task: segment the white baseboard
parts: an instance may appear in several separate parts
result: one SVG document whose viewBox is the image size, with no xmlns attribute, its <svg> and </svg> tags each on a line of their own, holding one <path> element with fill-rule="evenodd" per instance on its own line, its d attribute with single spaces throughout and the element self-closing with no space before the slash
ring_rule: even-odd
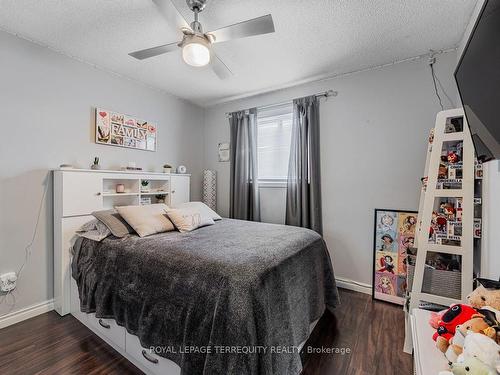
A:
<svg viewBox="0 0 500 375">
<path fill-rule="evenodd" d="M 50 300 L 23 308 L 0 317 L 0 329 L 1 329 L 28 319 L 50 311 L 54 309 L 54 300 L 52 299 Z"/>
<path fill-rule="evenodd" d="M 342 288 L 371 295 L 372 293 L 372 286 L 368 284 L 363 283 L 352 280 L 340 278 L 336 278 L 336 283 L 339 288 Z"/>
</svg>

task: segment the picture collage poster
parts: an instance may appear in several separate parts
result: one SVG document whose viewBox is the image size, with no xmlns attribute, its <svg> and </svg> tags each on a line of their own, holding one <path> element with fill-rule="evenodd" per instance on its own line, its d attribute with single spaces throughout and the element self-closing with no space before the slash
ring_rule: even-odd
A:
<svg viewBox="0 0 500 375">
<path fill-rule="evenodd" d="M 373 289 L 373 298 L 397 304 L 404 305 L 405 297 L 407 286 L 407 255 L 414 246 L 416 225 L 417 223 L 417 212 L 409 211 L 389 210 L 375 209 L 374 264 Z"/>
<path fill-rule="evenodd" d="M 97 108 L 95 119 L 96 143 L 136 149 L 150 151 L 156 151 L 157 127 L 156 125 L 143 120 L 119 113 Z"/>
</svg>

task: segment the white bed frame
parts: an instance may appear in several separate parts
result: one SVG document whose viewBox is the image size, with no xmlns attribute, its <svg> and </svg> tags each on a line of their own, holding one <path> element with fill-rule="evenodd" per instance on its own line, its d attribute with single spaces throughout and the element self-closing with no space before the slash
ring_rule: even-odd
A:
<svg viewBox="0 0 500 375">
<path fill-rule="evenodd" d="M 190 175 L 183 175 L 156 173 L 130 173 L 111 171 L 73 170 L 55 170 L 54 175 L 54 290 L 55 310 L 62 316 L 71 314 L 146 374 L 163 375 L 180 375 L 180 367 L 172 361 L 154 354 L 148 349 L 142 347 L 137 337 L 129 333 L 112 319 L 97 319 L 94 314 L 87 314 L 80 311 L 80 302 L 76 282 L 71 276 L 71 243 L 77 229 L 95 217 L 90 214 L 94 211 L 110 208 L 116 205 L 139 204 L 142 197 L 149 197 L 160 193 L 159 191 L 141 192 L 140 187 L 141 180 L 149 180 L 156 189 L 164 189 L 161 193 L 167 195 L 166 203 L 173 206 L 189 201 Z M 118 183 L 125 185 L 126 193 L 118 194 L 110 190 Z M 310 325 L 311 333 L 317 321 Z"/>
<path fill-rule="evenodd" d="M 54 290 L 55 310 L 62 316 L 71 314 L 146 374 L 176 375 L 180 374 L 180 367 L 168 359 L 155 355 L 148 349 L 142 347 L 137 337 L 128 333 L 124 327 L 118 326 L 113 319 L 97 319 L 94 314 L 88 314 L 80 312 L 80 304 L 76 282 L 71 276 L 71 243 L 77 229 L 94 218 L 91 212 L 114 207 L 116 205 L 126 205 L 139 204 L 142 198 L 151 198 L 154 203 L 156 194 L 166 194 L 166 203 L 173 206 L 190 200 L 190 175 L 105 171 L 83 170 L 56 170 L 53 175 L 54 181 Z M 150 192 L 141 191 L 141 180 L 148 180 L 150 184 Z M 115 193 L 116 184 L 124 184 L 126 193 Z"/>
</svg>

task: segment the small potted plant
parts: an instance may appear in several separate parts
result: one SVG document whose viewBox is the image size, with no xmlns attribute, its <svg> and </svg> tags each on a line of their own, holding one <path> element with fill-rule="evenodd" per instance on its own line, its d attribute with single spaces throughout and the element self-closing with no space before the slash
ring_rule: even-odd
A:
<svg viewBox="0 0 500 375">
<path fill-rule="evenodd" d="M 150 191 L 149 184 L 150 183 L 149 180 L 141 180 L 141 192 L 148 192 Z"/>
<path fill-rule="evenodd" d="M 100 161 L 99 157 L 95 157 L 92 166 L 91 164 L 91 169 L 94 170 L 100 170 L 101 168 L 100 164 L 99 166 L 99 161 Z"/>
<path fill-rule="evenodd" d="M 163 167 L 163 172 L 166 173 L 171 173 L 172 166 L 169 164 L 164 164 Z"/>
<path fill-rule="evenodd" d="M 165 203 L 166 195 L 164 194 L 159 194 L 155 196 L 155 197 L 157 201 L 157 203 Z"/>
</svg>

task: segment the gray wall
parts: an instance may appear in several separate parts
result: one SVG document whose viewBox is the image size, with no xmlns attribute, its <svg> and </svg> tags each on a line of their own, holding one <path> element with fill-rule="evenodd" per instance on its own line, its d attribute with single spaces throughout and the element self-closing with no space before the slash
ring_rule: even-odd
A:
<svg viewBox="0 0 500 375">
<path fill-rule="evenodd" d="M 149 170 L 159 170 L 165 161 L 175 165 L 184 164 L 193 175 L 192 184 L 192 197 L 198 199 L 200 195 L 200 180 L 203 161 L 203 142 L 202 138 L 203 110 L 192 104 L 134 82 L 97 69 L 0 31 L 0 106 L 2 137 L 0 148 L 0 273 L 17 270 L 24 260 L 24 249 L 31 239 L 45 182 L 49 184 L 49 191 L 43 203 L 41 220 L 30 259 L 19 281 L 17 290 L 13 294 L 16 306 L 8 306 L 14 300 L 9 298 L 8 303 L 0 305 L 0 315 L 53 298 L 52 263 L 52 187 L 49 176 L 49 169 L 58 167 L 61 163 L 70 163 L 82 167 L 88 167 L 94 156 L 100 156 L 104 168 L 117 168 L 131 160 Z M 93 144 L 92 109 L 95 105 L 158 122 L 159 130 L 158 149 L 156 153 Z"/>
<path fill-rule="evenodd" d="M 221 214 L 227 214 L 229 202 L 229 164 L 217 162 L 217 143 L 229 140 L 229 130 L 225 112 L 275 103 L 331 89 L 337 90 L 339 95 L 321 103 L 321 149 L 324 234 L 332 255 L 337 277 L 371 285 L 373 226 L 373 208 L 418 209 L 420 178 L 423 173 L 428 132 L 434 125 L 436 114 L 440 109 L 435 96 L 427 58 L 305 85 L 212 107 L 205 112 L 205 162 L 207 167 L 218 171 L 218 208 Z M 284 215 L 284 190 L 265 188 L 261 197 L 264 220 L 275 222 Z M 456 52 L 437 56 L 436 72 L 452 101 L 458 97 L 452 75 L 456 62 Z M 444 96 L 443 102 L 447 108 L 453 108 L 457 103 L 450 104 Z"/>
</svg>

